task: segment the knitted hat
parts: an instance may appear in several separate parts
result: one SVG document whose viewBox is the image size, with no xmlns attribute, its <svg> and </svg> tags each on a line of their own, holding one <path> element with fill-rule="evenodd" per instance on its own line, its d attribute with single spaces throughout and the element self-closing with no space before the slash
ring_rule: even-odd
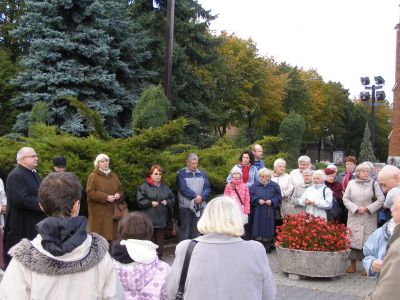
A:
<svg viewBox="0 0 400 300">
<path fill-rule="evenodd" d="M 237 173 L 239 173 L 242 177 L 242 169 L 236 165 L 231 169 L 230 174 Z"/>
<path fill-rule="evenodd" d="M 326 175 L 331 175 L 335 173 L 335 170 L 334 170 L 330 168 L 326 168 L 324 171 Z"/>
</svg>

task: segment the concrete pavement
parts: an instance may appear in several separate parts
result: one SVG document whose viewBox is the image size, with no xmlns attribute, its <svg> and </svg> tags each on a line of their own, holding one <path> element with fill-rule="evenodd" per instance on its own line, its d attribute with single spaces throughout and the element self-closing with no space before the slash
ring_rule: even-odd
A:
<svg viewBox="0 0 400 300">
<path fill-rule="evenodd" d="M 302 299 L 334 300 L 338 299 L 343 300 L 354 300 L 363 299 L 375 286 L 376 281 L 374 279 L 365 277 L 360 275 L 361 262 L 357 262 L 357 273 L 351 274 L 345 274 L 334 279 L 324 278 L 304 278 L 297 280 L 288 278 L 288 275 L 280 270 L 276 251 L 274 251 L 268 255 L 270 266 L 275 278 L 278 290 L 278 300 L 304 300 Z M 173 264 L 175 244 L 169 244 L 164 251 L 164 260 L 170 264 Z"/>
</svg>

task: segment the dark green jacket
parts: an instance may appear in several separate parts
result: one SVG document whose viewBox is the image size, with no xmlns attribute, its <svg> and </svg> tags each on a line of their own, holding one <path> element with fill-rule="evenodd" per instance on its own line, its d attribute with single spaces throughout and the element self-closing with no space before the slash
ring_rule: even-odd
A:
<svg viewBox="0 0 400 300">
<path fill-rule="evenodd" d="M 154 228 L 166 228 L 168 223 L 172 216 L 172 210 L 175 202 L 175 198 L 173 193 L 167 185 L 161 183 L 159 187 L 153 185 L 146 180 L 146 182 L 139 186 L 137 190 L 137 208 L 147 214 L 152 222 Z M 156 207 L 152 207 L 152 201 L 156 201 L 160 204 Z M 166 207 L 160 203 L 164 200 L 168 201 Z"/>
</svg>

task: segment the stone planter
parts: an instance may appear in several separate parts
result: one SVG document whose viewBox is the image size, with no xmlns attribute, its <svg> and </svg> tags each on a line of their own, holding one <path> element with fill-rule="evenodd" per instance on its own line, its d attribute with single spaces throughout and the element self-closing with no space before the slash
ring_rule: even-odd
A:
<svg viewBox="0 0 400 300">
<path fill-rule="evenodd" d="M 312 277 L 333 277 L 345 274 L 348 261 L 348 256 L 351 250 L 340 252 L 331 252 L 309 251 L 297 250 L 285 248 L 277 247 L 278 260 L 281 270 L 287 273 Z"/>
</svg>

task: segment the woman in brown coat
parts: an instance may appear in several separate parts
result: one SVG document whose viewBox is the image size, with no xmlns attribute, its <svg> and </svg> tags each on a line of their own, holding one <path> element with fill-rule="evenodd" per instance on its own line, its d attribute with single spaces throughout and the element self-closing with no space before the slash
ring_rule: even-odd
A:
<svg viewBox="0 0 400 300">
<path fill-rule="evenodd" d="M 109 169 L 109 164 L 110 160 L 108 156 L 104 154 L 99 154 L 94 161 L 95 168 L 89 176 L 86 187 L 88 203 L 89 225 L 89 231 L 98 233 L 99 234 L 109 241 L 116 240 L 118 237 L 117 229 L 118 221 L 113 220 L 114 210 L 114 202 L 123 199 L 123 193 L 120 181 L 117 175 Z"/>
</svg>

